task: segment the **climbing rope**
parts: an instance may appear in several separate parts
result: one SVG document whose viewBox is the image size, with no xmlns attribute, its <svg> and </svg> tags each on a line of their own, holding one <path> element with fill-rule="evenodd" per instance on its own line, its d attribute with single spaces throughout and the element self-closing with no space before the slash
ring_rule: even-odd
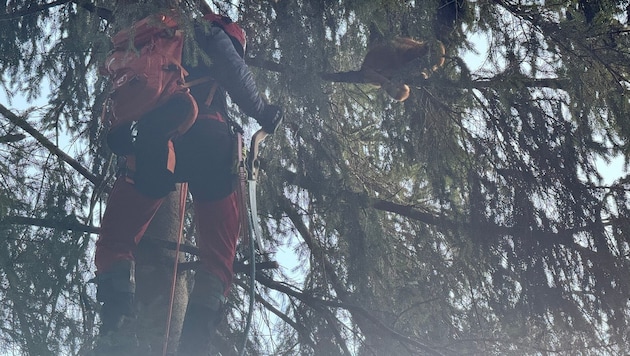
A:
<svg viewBox="0 0 630 356">
<path fill-rule="evenodd" d="M 244 355 L 247 344 L 248 339 L 248 335 L 250 330 L 253 317 L 254 304 L 255 300 L 255 277 L 256 273 L 255 252 L 255 246 L 254 242 L 251 238 L 249 242 L 250 262 L 250 283 L 249 308 L 246 320 L 246 325 L 244 331 L 244 336 L 242 346 L 239 355 L 242 356 Z"/>
<path fill-rule="evenodd" d="M 239 213 L 240 212 L 241 229 L 243 234 L 242 241 L 247 242 L 250 247 L 250 286 L 253 286 L 255 281 L 251 276 L 253 276 L 251 269 L 252 265 L 255 273 L 255 263 L 251 263 L 254 259 L 254 255 L 251 251 L 251 247 L 253 242 L 251 233 L 248 209 L 246 184 L 247 180 L 247 169 L 244 157 L 244 152 L 245 147 L 243 143 L 242 132 L 236 132 L 237 140 L 237 148 L 239 183 L 240 183 L 238 193 L 240 205 Z M 244 337 L 239 355 L 244 355 L 244 351 L 246 347 L 249 330 L 253 313 L 253 300 L 251 297 L 251 287 L 250 289 L 250 301 L 248 314 L 246 320 L 247 320 L 244 332 Z"/>
<path fill-rule="evenodd" d="M 252 136 L 246 164 L 244 164 L 242 154 L 239 154 L 240 169 L 241 177 L 241 191 L 242 201 L 245 202 L 244 198 L 247 194 L 249 198 L 249 204 L 245 205 L 244 213 L 248 216 L 245 216 L 247 223 L 246 233 L 248 237 L 249 250 L 250 254 L 250 285 L 249 308 L 246 321 L 242 346 L 239 355 L 243 356 L 247 345 L 248 336 L 252 322 L 256 293 L 255 289 L 256 267 L 256 244 L 262 253 L 262 240 L 260 228 L 257 220 L 256 193 L 256 189 L 259 167 L 258 153 L 259 145 L 268 135 L 264 130 L 259 130 Z M 246 194 L 244 174 L 247 174 L 247 182 L 248 188 Z"/>
<path fill-rule="evenodd" d="M 168 342 L 170 334 L 170 326 L 172 317 L 175 294 L 178 270 L 180 248 L 182 240 L 186 201 L 188 190 L 188 184 L 184 182 L 180 187 L 180 223 L 178 232 L 178 236 L 174 261 L 173 271 L 173 275 L 171 283 L 171 287 L 167 319 L 166 324 L 166 330 L 163 345 L 163 356 L 167 356 Z"/>
</svg>

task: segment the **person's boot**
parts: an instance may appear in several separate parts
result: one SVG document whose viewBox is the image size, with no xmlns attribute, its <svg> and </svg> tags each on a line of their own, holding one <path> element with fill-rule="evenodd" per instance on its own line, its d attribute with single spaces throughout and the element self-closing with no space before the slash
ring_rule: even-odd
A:
<svg viewBox="0 0 630 356">
<path fill-rule="evenodd" d="M 210 341 L 223 317 L 224 291 L 224 285 L 218 278 L 211 274 L 203 271 L 198 271 L 195 275 L 195 282 L 192 292 L 190 296 L 180 338 L 179 349 L 178 355 L 183 356 L 193 356 L 209 355 L 210 346 Z"/>
<path fill-rule="evenodd" d="M 114 263 L 114 265 L 106 272 L 99 274 L 96 279 L 97 285 L 97 300 L 103 303 L 100 312 L 101 322 L 100 335 L 104 336 L 119 329 L 125 318 L 133 315 L 133 310 L 135 290 L 135 265 L 134 261 L 122 260 Z"/>
</svg>

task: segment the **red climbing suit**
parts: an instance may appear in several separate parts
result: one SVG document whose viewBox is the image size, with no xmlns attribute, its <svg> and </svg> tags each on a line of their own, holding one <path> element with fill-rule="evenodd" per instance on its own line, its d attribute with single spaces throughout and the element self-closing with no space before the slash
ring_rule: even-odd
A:
<svg viewBox="0 0 630 356">
<path fill-rule="evenodd" d="M 232 35 L 234 28 L 213 18 L 205 18 L 213 23 L 208 32 L 201 23 L 196 26 L 195 37 L 200 46 L 204 48 L 211 60 L 207 66 L 199 59 L 199 65 L 188 69 L 187 82 L 209 76 L 214 80 L 190 88 L 199 106 L 199 115 L 193 126 L 183 135 L 174 139 L 170 136 L 173 125 L 177 123 L 177 110 L 168 104 L 149 113 L 138 123 L 133 152 L 129 152 L 128 157 L 133 157 L 136 162 L 133 178 L 136 183 L 130 183 L 129 176 L 122 175 L 116 181 L 110 194 L 101 224 L 100 234 L 96 246 L 95 264 L 97 268 L 97 275 L 106 272 L 117 260 L 134 260 L 134 251 L 166 195 L 175 188 L 175 182 L 188 182 L 193 201 L 200 259 L 205 270 L 216 276 L 224 283 L 225 295 L 229 291 L 233 274 L 232 268 L 239 231 L 239 207 L 236 194 L 237 178 L 234 168 L 235 138 L 226 122 L 227 114 L 226 92 L 243 112 L 256 119 L 263 128 L 269 127 L 271 133 L 280 111 L 277 106 L 267 104 L 260 95 L 251 74 L 242 57 L 244 41 L 244 33 L 241 37 Z M 128 126 L 123 133 L 117 135 L 123 137 L 131 133 Z M 213 100 L 207 100 L 210 92 Z"/>
</svg>

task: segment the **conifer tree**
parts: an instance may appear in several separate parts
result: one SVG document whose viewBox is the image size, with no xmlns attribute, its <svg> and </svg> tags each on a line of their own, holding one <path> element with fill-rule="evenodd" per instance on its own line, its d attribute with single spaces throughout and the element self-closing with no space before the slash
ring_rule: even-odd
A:
<svg viewBox="0 0 630 356">
<path fill-rule="evenodd" d="M 630 70 L 627 0 L 549 2 L 437 0 L 408 2 L 381 0 L 360 1 L 242 0 L 237 5 L 222 1 L 210 2 L 214 9 L 237 19 L 249 34 L 247 59 L 263 92 L 286 109 L 284 127 L 264 144 L 258 208 L 270 256 L 281 268 L 258 272 L 255 316 L 250 334 L 243 335 L 249 295 L 247 274 L 239 273 L 229 300 L 230 312 L 214 345 L 224 354 L 235 354 L 247 336 L 247 354 L 362 355 L 532 355 L 544 353 L 622 356 L 630 346 L 628 304 L 630 188 L 625 168 L 612 175 L 601 168 L 607 163 L 628 163 L 628 77 Z M 3 74 L 0 118 L 0 351 L 26 355 L 83 354 L 92 346 L 98 327 L 94 286 L 86 282 L 93 274 L 91 256 L 99 220 L 116 168 L 116 160 L 105 146 L 99 116 L 107 85 L 96 69 L 109 49 L 108 37 L 120 26 L 102 18 L 109 9 L 121 25 L 156 2 L 135 2 L 119 6 L 110 1 L 5 1 L 0 6 L 0 68 Z M 411 85 L 411 96 L 403 103 L 392 102 L 382 91 L 368 85 L 326 82 L 319 73 L 357 70 L 371 42 L 398 36 L 441 41 L 447 47 L 446 65 L 426 80 L 413 65 L 397 75 Z M 172 244 L 148 241 L 142 252 L 172 254 Z M 258 127 L 234 108 L 249 134 Z M 182 1 L 180 10 L 193 17 L 194 1 Z M 142 337 L 163 338 L 162 331 L 151 331 Z M 187 262 L 195 257 L 193 248 L 180 257 Z M 188 218 L 186 235 L 194 235 Z M 185 304 L 185 291 L 176 299 Z"/>
</svg>

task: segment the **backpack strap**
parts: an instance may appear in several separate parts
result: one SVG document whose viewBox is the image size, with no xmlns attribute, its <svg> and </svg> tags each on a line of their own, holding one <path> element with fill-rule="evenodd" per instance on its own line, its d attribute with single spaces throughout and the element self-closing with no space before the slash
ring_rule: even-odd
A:
<svg viewBox="0 0 630 356">
<path fill-rule="evenodd" d="M 207 97 L 205 101 L 204 100 L 204 105 L 208 106 L 209 107 L 212 103 L 214 96 L 219 85 L 217 81 L 213 78 L 209 76 L 205 76 L 186 83 L 182 86 L 185 88 L 189 88 L 194 86 L 212 81 L 213 82 L 211 88 Z"/>
<path fill-rule="evenodd" d="M 208 82 L 214 79 L 211 78 L 213 77 L 208 76 L 204 76 L 204 77 L 199 78 L 189 82 L 187 82 L 184 84 L 183 85 L 184 88 L 188 88 L 204 83 Z"/>
<path fill-rule="evenodd" d="M 215 80 L 213 83 L 208 95 L 204 103 L 208 108 L 211 105 L 215 94 L 218 87 L 218 82 Z"/>
</svg>

